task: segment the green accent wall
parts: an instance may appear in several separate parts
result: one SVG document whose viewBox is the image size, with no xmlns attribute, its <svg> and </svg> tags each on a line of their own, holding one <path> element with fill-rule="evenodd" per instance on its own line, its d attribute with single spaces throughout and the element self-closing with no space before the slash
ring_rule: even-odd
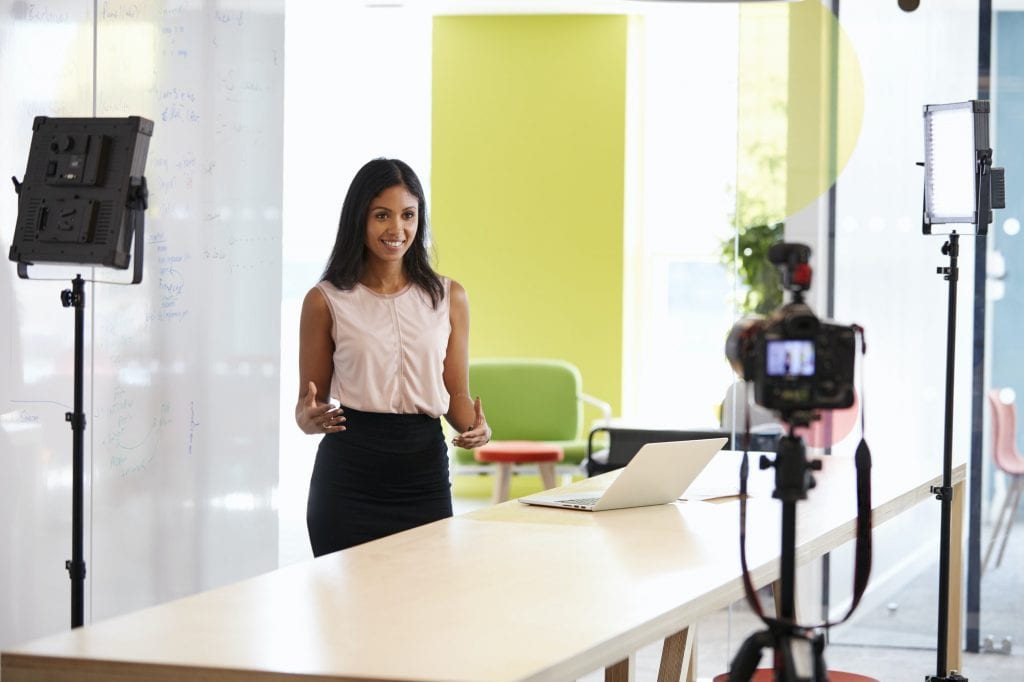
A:
<svg viewBox="0 0 1024 682">
<path fill-rule="evenodd" d="M 438 270 L 464 284 L 469 295 L 471 315 L 470 357 L 552 357 L 566 359 L 581 368 L 585 392 L 610 402 L 616 415 L 620 412 L 622 383 L 623 244 L 628 16 L 599 15 L 435 16 L 433 42 L 431 214 Z M 586 424 L 599 414 L 588 407 Z"/>
</svg>

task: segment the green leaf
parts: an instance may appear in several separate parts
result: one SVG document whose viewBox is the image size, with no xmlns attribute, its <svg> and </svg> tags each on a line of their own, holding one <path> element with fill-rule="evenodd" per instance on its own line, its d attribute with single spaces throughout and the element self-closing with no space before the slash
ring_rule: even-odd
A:
<svg viewBox="0 0 1024 682">
<path fill-rule="evenodd" d="M 768 249 L 783 238 L 784 222 L 777 222 L 773 224 L 761 223 L 738 228 L 735 237 L 721 241 L 721 261 L 739 276 L 741 283 L 746 290 L 741 301 L 737 302 L 742 314 L 767 314 L 781 306 L 783 299 L 783 292 L 777 267 L 768 261 Z"/>
</svg>

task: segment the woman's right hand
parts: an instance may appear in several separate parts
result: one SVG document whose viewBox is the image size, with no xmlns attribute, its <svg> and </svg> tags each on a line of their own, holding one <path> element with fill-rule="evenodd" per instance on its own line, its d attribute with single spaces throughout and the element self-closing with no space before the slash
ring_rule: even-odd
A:
<svg viewBox="0 0 1024 682">
<path fill-rule="evenodd" d="M 483 411 L 481 401 L 478 396 L 474 401 L 474 420 L 468 429 L 457 435 L 452 439 L 452 443 L 457 446 L 466 449 L 473 449 L 484 445 L 490 441 L 492 433 Z"/>
<path fill-rule="evenodd" d="M 309 381 L 307 391 L 301 396 L 296 409 L 296 422 L 303 432 L 309 434 L 320 434 L 338 432 L 346 430 L 344 424 L 346 420 L 340 407 L 336 407 L 317 400 L 317 390 L 314 381 Z"/>
</svg>

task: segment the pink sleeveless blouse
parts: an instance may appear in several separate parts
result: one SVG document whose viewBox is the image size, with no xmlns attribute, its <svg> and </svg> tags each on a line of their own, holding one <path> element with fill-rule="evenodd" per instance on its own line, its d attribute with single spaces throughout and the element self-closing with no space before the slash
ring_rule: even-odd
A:
<svg viewBox="0 0 1024 682">
<path fill-rule="evenodd" d="M 439 417 L 448 411 L 450 397 L 443 383 L 443 366 L 450 334 L 450 278 L 443 277 L 444 297 L 434 309 L 428 294 L 413 284 L 394 294 L 378 294 L 360 283 L 347 292 L 323 280 L 317 286 L 327 301 L 333 319 L 334 361 L 331 395 L 343 405 L 362 411 L 383 413 L 422 414 Z"/>
</svg>

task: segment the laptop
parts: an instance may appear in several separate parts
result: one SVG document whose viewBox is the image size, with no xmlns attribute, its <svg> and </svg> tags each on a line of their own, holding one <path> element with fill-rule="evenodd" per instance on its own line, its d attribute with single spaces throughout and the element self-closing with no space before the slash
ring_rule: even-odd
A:
<svg viewBox="0 0 1024 682">
<path fill-rule="evenodd" d="M 678 499 L 729 439 L 719 438 L 646 443 L 620 471 L 617 477 L 604 491 L 547 493 L 541 493 L 519 498 L 521 503 L 589 511 L 597 511 L 666 504 Z"/>
</svg>

